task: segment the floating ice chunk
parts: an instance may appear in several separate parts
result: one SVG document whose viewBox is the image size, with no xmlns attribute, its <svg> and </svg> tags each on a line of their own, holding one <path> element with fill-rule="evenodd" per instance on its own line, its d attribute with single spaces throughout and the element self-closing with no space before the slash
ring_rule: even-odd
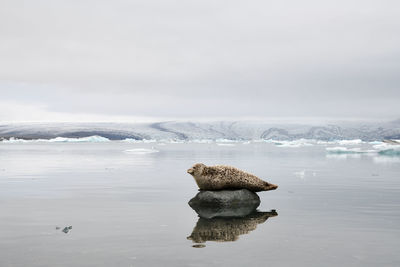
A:
<svg viewBox="0 0 400 267">
<path fill-rule="evenodd" d="M 220 143 L 234 143 L 238 142 L 238 140 L 234 140 L 222 138 L 218 138 L 220 139 L 216 139 L 215 142 Z"/>
<path fill-rule="evenodd" d="M 338 144 L 343 145 L 356 145 L 361 144 L 364 142 L 360 139 L 355 139 L 353 140 L 343 140 L 337 141 Z"/>
<path fill-rule="evenodd" d="M 396 145 L 385 143 L 381 142 L 383 143 L 378 144 L 373 146 L 373 148 L 379 150 L 379 151 L 384 150 L 393 149 L 395 150 L 400 149 L 400 145 Z"/>
<path fill-rule="evenodd" d="M 282 141 L 270 139 L 262 139 L 260 140 L 255 140 L 255 142 L 261 142 L 270 143 L 277 144 L 275 143 L 279 143 Z"/>
<path fill-rule="evenodd" d="M 154 143 L 158 141 L 154 139 L 142 139 L 140 140 L 131 138 L 127 138 L 123 140 L 122 141 L 122 142 L 133 143 Z"/>
<path fill-rule="evenodd" d="M 360 139 L 354 139 L 352 140 L 338 140 L 330 141 L 318 140 L 317 139 L 316 144 L 323 145 L 331 145 L 335 144 L 344 145 L 357 145 L 365 143 Z"/>
<path fill-rule="evenodd" d="M 315 142 L 317 143 L 315 144 L 322 145 L 326 145 L 335 144 L 338 142 L 334 141 L 327 141 L 319 140 Z"/>
<path fill-rule="evenodd" d="M 157 141 L 158 140 L 152 139 L 143 139 L 143 143 L 156 143 Z"/>
<path fill-rule="evenodd" d="M 381 155 L 392 156 L 400 156 L 400 149 L 389 149 L 387 150 L 379 151 L 380 156 Z"/>
<path fill-rule="evenodd" d="M 74 138 L 58 137 L 51 139 L 48 140 L 48 142 L 107 142 L 111 141 L 107 138 L 100 136 L 97 135 L 93 136 L 77 138 Z"/>
<path fill-rule="evenodd" d="M 228 143 L 217 143 L 218 146 L 226 146 L 231 147 L 236 146 L 236 144 Z"/>
<path fill-rule="evenodd" d="M 301 178 L 299 179 L 304 179 L 306 171 L 307 170 L 301 170 L 303 171 L 294 172 L 294 174 L 295 176 Z"/>
<path fill-rule="evenodd" d="M 346 153 L 350 151 L 348 148 L 344 147 L 329 147 L 325 149 L 327 150 L 326 151 L 333 153 Z M 352 149 L 353 151 L 355 150 L 353 149 Z"/>
<path fill-rule="evenodd" d="M 153 148 L 149 149 L 145 148 L 136 148 L 134 149 L 130 149 L 123 151 L 129 154 L 147 154 L 156 153 L 160 151 Z"/>
<path fill-rule="evenodd" d="M 373 150 L 362 150 L 362 149 L 358 147 L 356 148 L 338 147 L 329 147 L 325 149 L 330 153 L 345 154 L 362 153 L 374 153 L 377 151 Z"/>
<path fill-rule="evenodd" d="M 185 140 L 169 140 L 166 142 L 173 144 L 182 144 L 186 142 Z"/>
<path fill-rule="evenodd" d="M 350 158 L 354 159 L 358 159 L 361 158 L 361 154 L 359 153 L 344 153 L 346 154 L 340 153 L 328 153 L 326 156 L 326 158 L 330 159 L 341 160 L 345 160 Z"/>
<path fill-rule="evenodd" d="M 279 147 L 285 147 L 294 148 L 308 146 L 313 146 L 312 141 L 313 140 L 301 139 L 297 139 L 299 140 L 285 141 L 278 141 L 274 142 L 275 145 Z"/>
<path fill-rule="evenodd" d="M 373 145 L 381 144 L 384 142 L 378 141 L 370 141 L 372 142 L 368 142 L 368 144 Z"/>
<path fill-rule="evenodd" d="M 94 135 L 96 136 L 92 136 L 76 138 L 58 137 L 50 139 L 31 139 L 33 140 L 20 139 L 12 137 L 8 140 L 4 140 L 1 142 L 8 143 L 27 143 L 46 142 L 51 143 L 64 142 L 62 143 L 69 142 L 107 142 L 111 141 L 107 138 L 100 136 Z"/>
<path fill-rule="evenodd" d="M 139 143 L 143 141 L 141 140 L 140 140 L 129 138 L 125 138 L 127 139 L 122 140 L 122 142 L 133 143 Z"/>
<path fill-rule="evenodd" d="M 2 140 L 1 142 L 6 143 L 23 143 L 32 142 L 32 140 L 18 139 L 19 138 L 10 137 L 12 138 Z"/>
<path fill-rule="evenodd" d="M 290 147 L 294 148 L 297 147 L 312 146 L 316 143 L 318 143 L 315 140 L 311 139 L 300 139 L 288 141 L 286 140 L 279 140 L 269 139 L 265 139 L 263 140 L 255 140 L 252 142 L 260 142 L 271 143 L 279 147 Z"/>
<path fill-rule="evenodd" d="M 206 144 L 208 144 L 213 143 L 214 141 L 210 139 L 194 139 L 189 142 L 193 143 Z"/>
<path fill-rule="evenodd" d="M 392 156 L 400 156 L 400 145 L 395 145 L 384 143 L 380 143 L 382 144 L 374 145 L 373 148 L 377 150 L 379 154 L 383 155 Z"/>
</svg>

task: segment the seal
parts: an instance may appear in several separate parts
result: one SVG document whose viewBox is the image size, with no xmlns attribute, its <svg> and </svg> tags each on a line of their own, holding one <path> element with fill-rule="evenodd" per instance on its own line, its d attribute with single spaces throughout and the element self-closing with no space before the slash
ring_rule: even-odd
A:
<svg viewBox="0 0 400 267">
<path fill-rule="evenodd" d="M 239 189 L 247 189 L 254 192 L 273 190 L 277 189 L 278 186 L 264 181 L 256 176 L 252 174 L 245 172 L 234 167 L 222 165 L 211 166 L 207 166 L 201 163 L 198 163 L 186 171 L 193 176 L 200 190 L 208 190 Z"/>
</svg>

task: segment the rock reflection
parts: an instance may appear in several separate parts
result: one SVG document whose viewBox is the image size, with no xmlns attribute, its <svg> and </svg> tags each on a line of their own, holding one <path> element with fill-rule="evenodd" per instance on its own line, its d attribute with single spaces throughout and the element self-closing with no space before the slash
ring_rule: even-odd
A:
<svg viewBox="0 0 400 267">
<path fill-rule="evenodd" d="M 186 238 L 196 243 L 205 243 L 206 241 L 229 242 L 238 240 L 240 235 L 247 234 L 252 231 L 256 229 L 257 225 L 265 222 L 269 217 L 273 217 L 278 215 L 276 211 L 274 210 L 268 212 L 264 212 L 254 211 L 250 214 L 243 217 L 218 217 L 206 218 L 200 217 L 190 236 Z"/>
</svg>

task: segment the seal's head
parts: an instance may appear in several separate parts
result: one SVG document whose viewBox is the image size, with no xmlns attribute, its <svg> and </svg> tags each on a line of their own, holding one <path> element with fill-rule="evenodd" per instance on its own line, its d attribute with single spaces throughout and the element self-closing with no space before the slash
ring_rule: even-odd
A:
<svg viewBox="0 0 400 267">
<path fill-rule="evenodd" d="M 194 165 L 189 169 L 187 171 L 188 173 L 193 176 L 197 176 L 201 175 L 203 171 L 206 166 L 205 165 L 201 163 L 198 163 Z"/>
<path fill-rule="evenodd" d="M 278 186 L 274 184 L 266 182 L 265 183 L 265 187 L 264 191 L 275 190 L 279 187 Z"/>
</svg>

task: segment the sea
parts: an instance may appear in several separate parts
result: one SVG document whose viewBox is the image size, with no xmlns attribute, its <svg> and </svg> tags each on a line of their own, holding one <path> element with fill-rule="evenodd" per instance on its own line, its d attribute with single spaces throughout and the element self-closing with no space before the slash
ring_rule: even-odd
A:
<svg viewBox="0 0 400 267">
<path fill-rule="evenodd" d="M 288 141 L 248 141 L 210 140 L 191 142 L 150 140 L 141 142 L 132 140 L 114 141 L 94 137 L 79 140 L 61 139 L 50 141 L 42 140 L 30 141 L 13 139 L 0 141 L 0 266 L 246 266 L 400 266 L 400 157 L 398 147 L 380 142 L 363 142 L 359 140 L 324 142 L 304 140 Z M 257 211 L 239 216 L 211 216 L 204 218 L 189 206 L 188 202 L 199 192 L 196 183 L 186 170 L 196 163 L 236 166 L 280 187 L 276 190 L 258 193 L 261 203 Z"/>
</svg>

